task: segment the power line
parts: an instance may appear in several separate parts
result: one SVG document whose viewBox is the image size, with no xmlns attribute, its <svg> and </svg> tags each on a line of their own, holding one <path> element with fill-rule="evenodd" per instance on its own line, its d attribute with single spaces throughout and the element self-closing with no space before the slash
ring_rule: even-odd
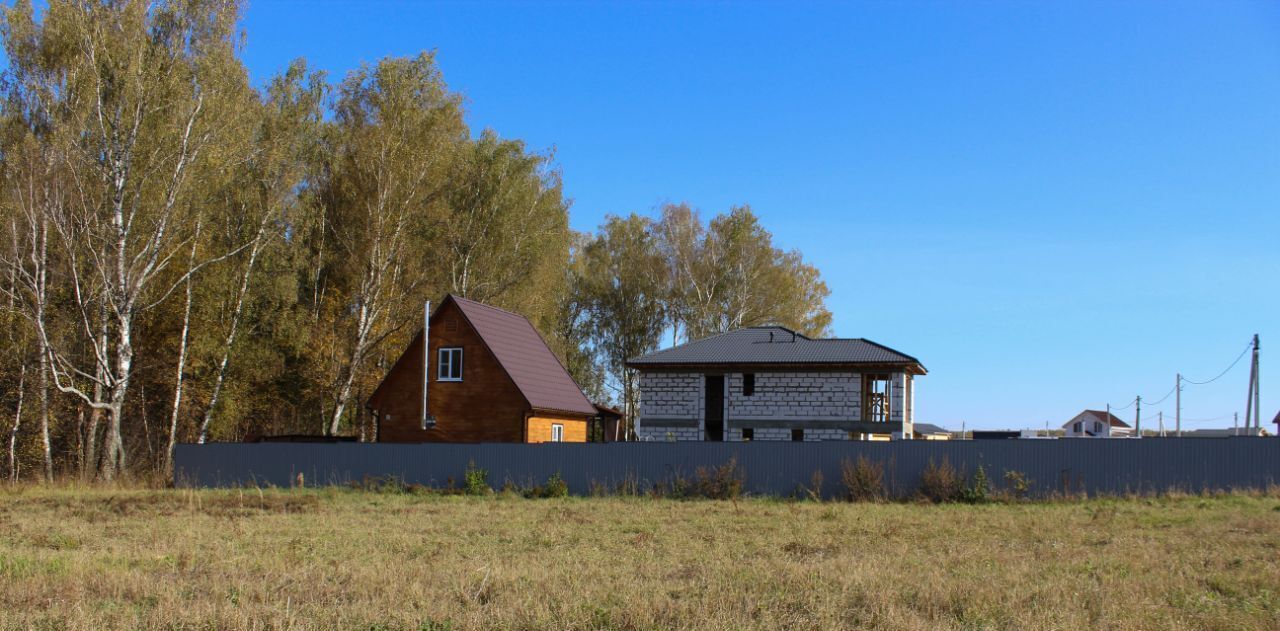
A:
<svg viewBox="0 0 1280 631">
<path fill-rule="evenodd" d="M 1191 380 L 1185 377 L 1182 377 L 1182 381 L 1195 385 L 1205 385 L 1213 382 L 1219 379 L 1228 373 L 1253 347 L 1253 342 L 1251 339 L 1248 344 L 1236 359 L 1224 370 L 1212 379 L 1205 381 L 1197 381 Z"/>
<path fill-rule="evenodd" d="M 1109 406 L 1112 412 L 1124 410 L 1132 406 L 1136 403 L 1137 399 L 1136 398 L 1132 400 L 1128 404 L 1122 407 Z"/>
<path fill-rule="evenodd" d="M 1168 393 L 1153 403 L 1148 404 L 1150 405 L 1158 405 L 1167 399 L 1172 395 L 1173 395 L 1177 388 L 1175 384 L 1175 388 L 1171 389 Z"/>
</svg>

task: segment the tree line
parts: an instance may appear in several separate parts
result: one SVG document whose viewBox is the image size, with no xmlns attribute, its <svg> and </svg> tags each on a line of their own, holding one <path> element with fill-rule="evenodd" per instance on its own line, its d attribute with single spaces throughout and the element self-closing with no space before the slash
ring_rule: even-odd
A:
<svg viewBox="0 0 1280 631">
<path fill-rule="evenodd" d="M 335 82 L 298 59 L 261 88 L 253 86 L 240 56 L 240 3 L 235 0 L 52 0 L 41 12 L 22 0 L 3 10 L 2 39 L 9 63 L 0 86 L 0 219 L 7 235 L 0 248 L 0 418 L 5 420 L 8 477 L 112 479 L 121 474 L 167 474 L 175 442 L 235 441 L 258 435 L 297 433 L 371 437 L 372 421 L 362 404 L 414 333 L 421 303 L 452 293 L 526 314 L 591 398 L 635 410 L 635 382 L 624 361 L 661 345 L 754 324 L 779 323 L 819 336 L 830 328 L 822 277 L 798 252 L 779 249 L 748 206 L 735 207 L 706 221 L 688 204 L 666 204 L 657 216 L 609 216 L 594 234 L 574 232 L 555 157 L 487 130 L 475 134 L 464 121 L 464 101 L 447 86 L 432 53 L 365 64 Z"/>
</svg>

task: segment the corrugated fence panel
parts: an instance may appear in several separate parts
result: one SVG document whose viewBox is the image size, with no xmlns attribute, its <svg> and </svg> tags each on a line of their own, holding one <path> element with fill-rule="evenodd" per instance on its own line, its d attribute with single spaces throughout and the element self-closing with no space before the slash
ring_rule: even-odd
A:
<svg viewBox="0 0 1280 631">
<path fill-rule="evenodd" d="M 1143 493 L 1180 489 L 1189 491 L 1262 488 L 1280 482 L 1280 439 L 1242 437 L 1122 440 L 1085 439 L 968 441 L 679 443 L 652 442 L 597 444 L 436 444 L 286 443 L 179 445 L 175 455 L 175 477 L 180 485 L 207 487 L 267 485 L 290 487 L 301 473 L 307 486 L 341 485 L 367 478 L 396 478 L 403 482 L 438 487 L 462 484 L 463 473 L 470 463 L 487 471 L 492 486 L 537 484 L 558 472 L 576 495 L 588 493 L 594 484 L 612 488 L 630 480 L 642 489 L 678 477 L 693 479 L 699 468 L 714 468 L 736 459 L 750 494 L 787 495 L 812 487 L 815 471 L 821 473 L 826 496 L 841 493 L 841 463 L 862 457 L 884 465 L 886 481 L 894 495 L 907 495 L 919 488 L 921 472 L 932 462 L 947 461 L 968 477 L 981 465 L 996 488 L 1003 488 L 1005 472 L 1016 471 L 1032 482 L 1031 494 L 1040 495 L 1062 492 L 1098 494 Z"/>
</svg>

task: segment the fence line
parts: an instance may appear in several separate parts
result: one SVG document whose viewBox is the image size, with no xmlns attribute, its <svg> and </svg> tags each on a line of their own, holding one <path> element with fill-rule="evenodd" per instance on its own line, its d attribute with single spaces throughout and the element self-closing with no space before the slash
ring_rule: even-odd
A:
<svg viewBox="0 0 1280 631">
<path fill-rule="evenodd" d="M 907 496 L 919 487 L 920 472 L 931 462 L 948 461 L 967 477 L 981 464 L 997 489 L 1006 471 L 1017 471 L 1032 482 L 1031 495 L 1041 496 L 1064 492 L 1095 494 L 1149 493 L 1177 489 L 1186 491 L 1260 489 L 1280 482 L 1280 439 L 1238 437 L 1122 440 L 1091 439 L 862 442 L 822 442 L 539 444 L 342 444 L 285 443 L 178 445 L 175 455 L 175 478 L 182 486 L 215 487 L 258 485 L 291 486 L 301 473 L 307 485 L 341 485 L 371 477 L 386 477 L 433 487 L 461 486 L 463 473 L 470 463 L 488 472 L 491 486 L 538 484 L 559 473 L 574 494 L 586 494 L 595 485 L 615 486 L 627 481 L 639 482 L 641 489 L 674 476 L 691 477 L 699 467 L 718 467 L 733 458 L 741 467 L 746 493 L 785 496 L 811 486 L 815 471 L 823 475 L 825 496 L 839 494 L 841 463 L 862 456 L 885 465 L 885 479 L 892 495 Z"/>
</svg>

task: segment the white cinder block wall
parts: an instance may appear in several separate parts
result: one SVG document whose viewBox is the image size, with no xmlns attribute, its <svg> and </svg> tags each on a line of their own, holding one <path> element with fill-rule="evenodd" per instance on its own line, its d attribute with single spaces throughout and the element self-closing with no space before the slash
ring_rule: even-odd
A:
<svg viewBox="0 0 1280 631">
<path fill-rule="evenodd" d="M 818 372 L 755 372 L 754 395 L 747 397 L 742 394 L 743 373 L 728 374 L 728 416 L 731 424 L 733 420 L 811 420 L 854 421 L 859 420 L 861 405 L 860 399 L 861 375 L 854 373 Z"/>
<path fill-rule="evenodd" d="M 664 441 L 669 440 L 701 440 L 704 376 L 700 373 L 655 373 L 640 373 L 639 385 L 640 391 L 640 417 L 636 432 L 640 440 Z M 678 424 L 664 424 L 663 421 L 684 421 Z"/>
</svg>

